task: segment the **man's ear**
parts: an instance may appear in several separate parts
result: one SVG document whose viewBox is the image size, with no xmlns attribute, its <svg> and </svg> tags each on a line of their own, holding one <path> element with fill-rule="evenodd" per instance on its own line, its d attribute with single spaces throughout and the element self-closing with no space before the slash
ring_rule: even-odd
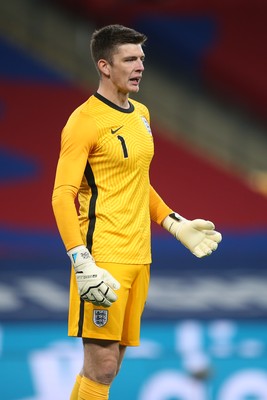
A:
<svg viewBox="0 0 267 400">
<path fill-rule="evenodd" d="M 101 74 L 105 75 L 107 77 L 111 76 L 110 75 L 110 65 L 106 60 L 102 59 L 100 59 L 97 64 L 98 66 L 98 68 Z"/>
</svg>

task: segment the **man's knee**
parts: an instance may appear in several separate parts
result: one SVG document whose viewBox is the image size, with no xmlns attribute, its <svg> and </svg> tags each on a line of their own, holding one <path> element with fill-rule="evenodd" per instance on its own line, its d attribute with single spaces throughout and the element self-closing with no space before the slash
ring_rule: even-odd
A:
<svg viewBox="0 0 267 400">
<path fill-rule="evenodd" d="M 101 384 L 110 385 L 116 376 L 117 375 L 118 367 L 118 362 L 116 358 L 117 357 L 110 356 L 106 358 L 103 358 L 102 362 L 92 368 L 92 366 L 88 366 L 84 365 L 84 370 L 83 372 L 86 377 Z"/>
<path fill-rule="evenodd" d="M 92 380 L 100 383 L 106 385 L 110 385 L 117 373 L 121 359 L 119 343 L 117 341 L 113 341 L 92 339 L 83 339 L 84 349 L 84 365 L 83 370 L 84 376 Z"/>
</svg>

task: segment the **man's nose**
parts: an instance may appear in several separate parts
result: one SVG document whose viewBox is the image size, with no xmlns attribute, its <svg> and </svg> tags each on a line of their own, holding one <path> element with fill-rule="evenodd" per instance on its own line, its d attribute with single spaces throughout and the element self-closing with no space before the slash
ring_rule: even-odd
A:
<svg viewBox="0 0 267 400">
<path fill-rule="evenodd" d="M 143 71 L 144 69 L 144 64 L 142 60 L 138 60 L 137 69 L 138 70 L 139 70 Z"/>
</svg>

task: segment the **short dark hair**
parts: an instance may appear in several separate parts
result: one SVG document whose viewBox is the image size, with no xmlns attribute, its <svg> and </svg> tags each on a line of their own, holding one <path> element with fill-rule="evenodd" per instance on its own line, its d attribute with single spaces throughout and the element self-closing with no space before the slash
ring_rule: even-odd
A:
<svg viewBox="0 0 267 400">
<path fill-rule="evenodd" d="M 124 26 L 122 25 L 117 24 L 113 25 L 109 25 L 95 31 L 92 36 L 90 45 L 91 53 L 93 59 L 96 65 L 100 59 L 104 59 L 108 61 L 108 62 L 112 62 L 112 55 L 116 52 L 116 48 L 120 45 L 125 44 L 139 44 L 143 45 L 147 39 L 146 35 L 140 33 L 133 29 Z"/>
</svg>

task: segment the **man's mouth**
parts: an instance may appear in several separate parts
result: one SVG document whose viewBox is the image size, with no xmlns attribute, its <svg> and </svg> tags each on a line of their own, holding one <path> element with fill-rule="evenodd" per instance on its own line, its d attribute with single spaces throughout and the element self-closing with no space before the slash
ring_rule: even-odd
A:
<svg viewBox="0 0 267 400">
<path fill-rule="evenodd" d="M 141 79 L 140 77 L 133 77 L 135 78 L 131 78 L 130 81 L 135 84 L 138 85 L 140 83 Z"/>
</svg>

